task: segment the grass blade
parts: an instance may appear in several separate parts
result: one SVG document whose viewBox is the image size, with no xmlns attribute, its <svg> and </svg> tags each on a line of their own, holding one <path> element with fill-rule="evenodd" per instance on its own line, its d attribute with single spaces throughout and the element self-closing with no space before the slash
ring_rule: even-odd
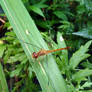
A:
<svg viewBox="0 0 92 92">
<path fill-rule="evenodd" d="M 25 43 L 22 42 L 24 41 L 30 43 L 45 49 L 49 49 L 48 48 L 46 44 L 42 38 L 39 32 L 32 19 L 29 15 L 27 11 L 21 1 L 22 0 L 1 0 L 1 5 L 7 16 L 17 36 L 20 41 L 23 48 L 27 56 L 28 57 L 34 71 L 38 79 L 40 84 L 43 91 L 44 92 L 67 92 L 66 84 L 65 84 L 64 80 L 61 75 L 53 58 L 51 55 L 48 55 L 48 59 L 45 58 L 47 57 L 42 57 L 36 60 L 36 63 L 34 59 L 32 59 L 32 54 L 34 51 L 38 51 L 39 49 L 31 45 L 29 45 Z"/>
<path fill-rule="evenodd" d="M 0 92 L 9 92 L 8 89 L 6 81 L 3 70 L 1 63 L 0 64 Z"/>
</svg>

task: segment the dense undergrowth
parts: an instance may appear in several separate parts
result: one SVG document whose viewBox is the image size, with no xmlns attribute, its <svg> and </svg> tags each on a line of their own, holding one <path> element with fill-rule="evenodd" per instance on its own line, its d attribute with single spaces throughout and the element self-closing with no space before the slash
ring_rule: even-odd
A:
<svg viewBox="0 0 92 92">
<path fill-rule="evenodd" d="M 91 42 L 92 36 L 92 1 L 88 0 L 52 0 L 54 1 L 46 0 L 37 0 L 39 1 L 33 0 L 22 0 L 30 15 L 32 17 L 40 32 L 47 44 L 50 49 L 56 49 L 62 47 L 62 43 L 59 40 L 61 33 L 66 43 L 66 45 L 71 47 L 72 48 L 68 50 L 68 60 L 66 60 L 66 52 L 57 52 L 53 53 L 53 55 L 55 59 L 59 69 L 61 73 L 62 74 L 68 88 L 68 92 L 91 92 L 92 90 L 92 59 L 91 55 L 92 51 L 91 47 L 92 40 Z M 27 58 L 19 42 L 14 33 L 12 28 L 7 19 L 3 19 L 5 16 L 2 12 L 0 15 L 2 19 L 6 21 L 3 24 L 1 20 L 1 22 L 0 37 L 0 59 L 6 78 L 8 87 L 10 92 L 42 92 L 41 89 L 40 85 L 37 79 L 35 74 L 32 69 L 28 59 Z M 25 43 L 27 42 L 20 40 L 24 43 L 30 45 L 32 45 L 29 43 Z M 68 63 L 64 63 L 64 61 L 68 61 Z"/>
</svg>

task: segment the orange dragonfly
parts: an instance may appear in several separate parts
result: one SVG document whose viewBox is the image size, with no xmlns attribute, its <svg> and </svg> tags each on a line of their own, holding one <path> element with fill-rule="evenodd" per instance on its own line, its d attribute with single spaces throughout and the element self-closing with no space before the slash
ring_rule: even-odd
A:
<svg viewBox="0 0 92 92">
<path fill-rule="evenodd" d="M 71 47 L 67 47 L 65 48 L 61 48 L 52 50 L 48 50 L 42 49 L 38 52 L 37 53 L 35 52 L 32 53 L 32 58 L 35 58 L 36 59 L 41 56 L 46 55 L 49 53 L 50 53 L 62 50 L 69 49 Z"/>
</svg>

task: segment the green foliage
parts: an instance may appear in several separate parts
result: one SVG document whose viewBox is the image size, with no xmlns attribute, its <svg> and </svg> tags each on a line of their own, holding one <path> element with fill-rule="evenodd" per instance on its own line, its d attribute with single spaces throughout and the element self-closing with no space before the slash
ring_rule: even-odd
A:
<svg viewBox="0 0 92 92">
<path fill-rule="evenodd" d="M 59 11 L 54 11 L 56 12 L 53 12 L 57 17 L 63 20 L 67 20 L 66 21 L 68 20 L 67 17 L 63 12 Z"/>
<path fill-rule="evenodd" d="M 30 6 L 30 9 L 36 13 L 42 16 L 43 17 L 44 17 L 43 13 L 40 8 L 39 8 L 35 6 Z"/>
<path fill-rule="evenodd" d="M 72 79 L 75 81 L 79 82 L 83 80 L 86 80 L 86 76 L 88 76 L 92 74 L 92 70 L 86 69 L 82 70 L 80 70 L 72 76 Z"/>
<path fill-rule="evenodd" d="M 78 64 L 83 60 L 89 57 L 91 55 L 85 53 L 87 52 L 90 45 L 91 45 L 92 41 L 89 41 L 89 42 L 84 45 L 86 46 L 81 46 L 79 50 L 75 53 L 73 55 L 70 60 L 70 67 L 71 69 L 75 69 Z"/>
<path fill-rule="evenodd" d="M 53 59 L 49 58 L 52 56 L 48 55 L 40 58 L 36 61 L 41 61 L 43 62 L 38 62 L 30 64 L 30 60 L 32 61 L 29 54 L 25 55 L 24 50 L 22 49 L 18 39 L 19 39 L 22 44 L 23 48 L 26 48 L 26 46 L 31 49 L 32 53 L 34 51 L 39 51 L 39 47 L 47 49 L 46 45 L 42 40 L 40 34 L 38 36 L 38 31 L 35 31 L 34 25 L 32 23 L 29 27 L 29 24 L 33 21 L 31 20 L 30 22 L 30 18 L 27 17 L 20 13 L 17 15 L 18 10 L 16 8 L 16 15 L 18 19 L 17 24 L 13 27 L 13 29 L 16 25 L 20 28 L 21 26 L 21 29 L 17 31 L 19 32 L 21 30 L 22 37 L 21 35 L 19 35 L 17 40 L 15 34 L 11 31 L 12 27 L 11 27 L 9 22 L 5 22 L 3 29 L 6 30 L 10 31 L 5 33 L 6 36 L 1 38 L 0 41 L 0 56 L 3 60 L 4 69 L 7 80 L 8 78 L 12 83 L 13 87 L 11 92 L 17 92 L 15 91 L 26 92 L 37 92 L 41 91 L 45 92 L 40 88 L 45 89 L 46 92 L 48 91 L 50 92 L 55 89 L 59 92 L 59 87 L 60 89 L 62 84 L 65 88 L 66 88 L 65 84 L 58 79 L 63 77 L 58 74 L 63 74 L 64 80 L 66 82 L 67 88 L 67 92 L 92 92 L 92 62 L 91 52 L 92 54 L 91 45 L 92 41 L 88 39 L 92 39 L 92 21 L 91 23 L 92 17 L 92 1 L 90 0 L 52 0 L 54 1 L 46 0 L 22 0 L 28 11 L 32 17 L 40 31 L 40 32 L 44 39 L 47 43 L 49 48 L 52 49 L 63 48 L 67 46 L 70 46 L 69 52 L 66 50 L 60 51 L 53 53 L 52 53 L 56 63 L 53 63 Z M 25 36 L 26 32 L 25 31 L 28 27 L 28 29 L 30 36 L 27 35 L 27 37 Z M 57 63 L 57 64 L 60 71 L 59 73 L 58 70 L 54 65 Z M 36 71 L 36 75 L 32 72 Z M 18 81 L 15 81 L 17 76 Z M 21 18 L 20 19 L 20 15 L 23 15 Z M 4 41 L 8 42 L 6 43 L 2 42 Z M 13 81 L 11 81 L 11 78 L 13 78 Z M 30 59 L 28 60 L 27 55 Z M 33 82 L 36 80 L 37 83 Z M 39 84 L 37 81 L 38 78 Z M 25 52 L 27 53 L 27 49 Z M 35 78 L 37 75 L 37 79 Z M 14 30 L 15 31 L 18 29 Z M 45 72 L 45 77 L 44 75 Z"/>
</svg>

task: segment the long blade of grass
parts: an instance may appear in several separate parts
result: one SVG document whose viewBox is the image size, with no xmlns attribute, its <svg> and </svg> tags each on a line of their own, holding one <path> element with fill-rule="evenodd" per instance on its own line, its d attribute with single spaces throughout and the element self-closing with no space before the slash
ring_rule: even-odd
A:
<svg viewBox="0 0 92 92">
<path fill-rule="evenodd" d="M 22 0 L 1 0 L 0 2 L 2 7 L 8 18 L 17 36 L 20 41 L 23 48 L 25 52 L 28 57 L 34 71 L 38 79 L 40 84 L 43 91 L 44 92 L 67 92 L 66 84 L 65 84 L 64 80 L 61 75 L 53 58 L 51 55 L 48 55 L 48 59 L 45 58 L 47 57 L 42 57 L 36 60 L 32 59 L 32 54 L 34 51 L 38 51 L 39 49 L 31 45 L 29 45 L 25 43 L 23 43 L 23 41 L 36 45 L 42 48 L 48 49 L 47 45 L 46 44 L 42 38 L 37 28 L 34 23 L 34 22 L 30 16 L 29 15 L 27 11 L 21 1 Z"/>
<path fill-rule="evenodd" d="M 0 92 L 9 92 L 8 89 L 8 88 L 5 77 L 1 63 L 0 64 Z"/>
</svg>

